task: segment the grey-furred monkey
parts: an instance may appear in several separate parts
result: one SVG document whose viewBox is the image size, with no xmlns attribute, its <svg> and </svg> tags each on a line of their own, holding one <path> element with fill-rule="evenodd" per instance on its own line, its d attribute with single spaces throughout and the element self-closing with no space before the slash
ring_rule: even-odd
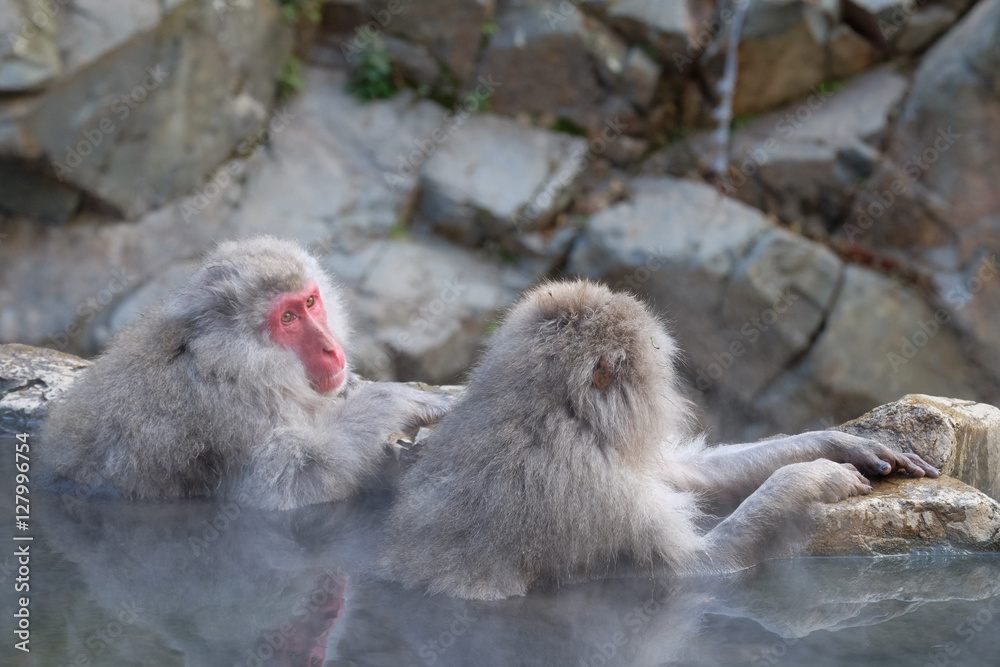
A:
<svg viewBox="0 0 1000 667">
<path fill-rule="evenodd" d="M 405 474 L 388 522 L 388 542 L 379 563 L 383 574 L 409 587 L 420 586 L 457 597 L 491 599 L 523 594 L 536 583 L 570 581 L 609 574 L 620 559 L 638 565 L 662 565 L 676 572 L 731 571 L 748 567 L 774 553 L 779 532 L 807 517 L 810 506 L 872 491 L 864 474 L 885 474 L 900 468 L 917 477 L 939 473 L 916 455 L 896 453 L 875 442 L 837 432 L 815 432 L 752 444 L 708 447 L 690 432 L 690 407 L 678 390 L 674 366 L 677 348 L 662 324 L 636 299 L 591 282 L 548 283 L 529 292 L 511 311 L 493 337 L 462 398 L 426 441 L 418 463 Z M 700 527 L 710 523 L 708 511 L 725 512 L 738 505 L 733 513 L 706 533 Z"/>
<path fill-rule="evenodd" d="M 377 475 L 390 450 L 390 435 L 443 416 L 451 399 L 398 384 L 363 381 L 351 372 L 343 351 L 349 332 L 341 294 L 313 257 L 297 244 L 267 236 L 219 244 L 185 285 L 115 338 L 107 351 L 52 409 L 43 429 L 42 461 L 53 475 L 93 487 L 112 487 L 135 498 L 213 495 L 257 507 L 283 509 L 349 497 Z"/>
</svg>

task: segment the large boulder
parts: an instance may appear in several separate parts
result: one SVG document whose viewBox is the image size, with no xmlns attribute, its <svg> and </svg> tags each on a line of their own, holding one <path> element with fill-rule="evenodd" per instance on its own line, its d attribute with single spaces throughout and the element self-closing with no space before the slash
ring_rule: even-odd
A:
<svg viewBox="0 0 1000 667">
<path fill-rule="evenodd" d="M 497 29 L 483 52 L 479 72 L 499 81 L 500 85 L 490 100 L 495 111 L 511 115 L 521 112 L 531 112 L 549 123 L 563 117 L 597 136 L 604 130 L 609 119 L 626 124 L 631 131 L 641 132 L 645 121 L 634 109 L 648 106 L 652 100 L 661 69 L 641 48 L 633 47 L 598 20 L 588 16 L 571 3 L 558 0 L 516 0 L 500 7 L 497 16 Z"/>
<path fill-rule="evenodd" d="M 823 330 L 797 364 L 756 398 L 755 407 L 779 428 L 795 431 L 822 426 L 824 422 L 839 422 L 907 393 L 917 392 L 971 399 L 979 394 L 972 380 L 976 367 L 966 356 L 958 336 L 945 323 L 940 311 L 934 310 L 912 290 L 887 277 L 852 265 L 847 267 L 835 301 L 825 320 Z"/>
<path fill-rule="evenodd" d="M 991 178 L 995 157 L 1000 150 L 1000 99 L 995 92 L 1000 88 L 1000 0 L 982 0 L 927 53 L 913 78 L 913 86 L 887 139 L 886 156 L 863 187 L 840 234 L 843 240 L 876 253 L 887 253 L 933 278 L 936 300 L 975 349 L 976 358 L 994 378 L 1000 377 L 1000 348 L 994 334 L 1000 324 L 1000 283 L 997 279 L 996 254 L 1000 247 L 1000 192 Z"/>
<path fill-rule="evenodd" d="M 476 115 L 447 134 L 421 170 L 419 216 L 436 232 L 461 244 L 477 247 L 489 242 L 506 246 L 517 253 L 543 249 L 546 245 L 540 232 L 551 227 L 556 214 L 565 207 L 574 191 L 587 164 L 585 142 L 569 136 L 522 126 L 512 120 L 490 115 Z M 568 238 L 562 235 L 564 251 Z"/>
<path fill-rule="evenodd" d="M 805 554 L 813 556 L 866 556 L 903 554 L 942 547 L 970 551 L 1000 551 L 1000 503 L 962 482 L 950 477 L 944 476 L 935 480 L 892 477 L 875 483 L 871 495 L 851 498 L 837 504 L 819 508 L 820 525 L 810 538 Z"/>
<path fill-rule="evenodd" d="M 774 216 L 791 228 L 803 228 L 822 234 L 845 218 L 858 183 L 871 176 L 890 125 L 890 121 L 906 91 L 909 80 L 891 67 L 882 67 L 856 77 L 838 91 L 817 88 L 803 99 L 755 119 L 733 133 L 730 144 L 727 193 Z M 644 162 L 643 173 L 693 174 L 704 175 L 710 172 L 713 148 L 709 133 L 698 133 L 669 147 Z"/>
<path fill-rule="evenodd" d="M 601 280 L 618 289 L 630 289 L 647 297 L 675 326 L 676 335 L 687 359 L 683 367 L 707 412 L 714 439 L 750 440 L 778 430 L 792 432 L 844 420 L 911 391 L 970 398 L 980 395 L 971 379 L 976 371 L 946 319 L 910 287 L 859 266 L 846 264 L 826 247 L 780 228 L 760 213 L 700 183 L 667 178 L 639 178 L 632 182 L 633 197 L 594 215 L 574 247 L 565 272 Z"/>
<path fill-rule="evenodd" d="M 1000 500 L 1000 409 L 984 403 L 923 395 L 908 395 L 897 401 L 879 407 L 857 418 L 834 428 L 848 433 L 877 440 L 900 451 L 911 451 L 918 454 L 944 473 L 976 488 L 993 498 Z"/>
<path fill-rule="evenodd" d="M 85 200 L 132 219 L 195 186 L 266 120 L 273 101 L 277 78 L 291 48 L 290 32 L 273 0 L 253 0 L 232 7 L 208 0 L 164 3 L 153 0 L 132 0 L 119 4 L 87 0 L 72 4 L 27 2 L 25 6 L 43 5 L 21 30 L 18 44 L 41 45 L 42 36 L 25 37 L 54 29 L 61 60 L 56 78 L 51 72 L 19 73 L 11 86 L 32 87 L 36 94 L 16 96 L 0 103 L 0 171 L 17 169 L 22 175 L 15 181 L 0 178 L 0 207 L 10 212 L 62 223 Z M 50 193 L 64 202 L 61 206 L 42 206 Z M 45 49 L 31 46 L 36 55 Z"/>
<path fill-rule="evenodd" d="M 895 402 L 881 406 L 834 429 L 876 440 L 898 451 L 916 453 L 943 471 L 939 479 L 917 479 L 896 475 L 872 479 L 874 493 L 819 507 L 814 514 L 819 523 L 803 553 L 818 556 L 858 556 L 900 554 L 944 548 L 971 551 L 1000 551 L 1000 432 L 1000 409 L 982 403 L 921 395 L 909 395 Z"/>
</svg>

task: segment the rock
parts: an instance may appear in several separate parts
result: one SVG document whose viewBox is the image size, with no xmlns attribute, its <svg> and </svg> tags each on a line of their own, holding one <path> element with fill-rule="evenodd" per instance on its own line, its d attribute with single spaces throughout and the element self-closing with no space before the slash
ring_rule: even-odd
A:
<svg viewBox="0 0 1000 667">
<path fill-rule="evenodd" d="M 939 5 L 928 5 L 918 9 L 901 28 L 893 43 L 894 52 L 907 53 L 919 51 L 933 43 L 938 37 L 946 32 L 958 19 L 958 12 L 951 8 Z"/>
<path fill-rule="evenodd" d="M 472 82 L 481 41 L 495 10 L 495 0 L 424 0 L 420 2 L 410 2 L 374 0 L 334 0 L 326 11 L 328 17 L 325 23 L 327 28 L 336 32 L 358 36 L 373 35 L 395 36 L 406 42 L 423 47 L 435 60 L 448 69 L 459 86 Z M 364 38 L 355 44 L 363 44 Z"/>
<path fill-rule="evenodd" d="M 48 173 L 45 166 L 19 159 L 0 159 L 0 210 L 10 215 L 21 215 L 39 222 L 51 224 L 58 224 L 67 220 L 79 209 L 82 197 L 79 190 L 62 183 Z"/>
<path fill-rule="evenodd" d="M 501 83 L 490 100 L 495 111 L 510 115 L 525 111 L 553 120 L 564 118 L 592 132 L 600 132 L 610 117 L 626 113 L 630 102 L 642 106 L 650 103 L 658 74 L 658 65 L 640 51 L 630 50 L 628 44 L 600 22 L 585 15 L 571 3 L 554 0 L 517 0 L 500 8 L 497 17 L 497 30 L 484 51 L 479 71 Z M 638 133 L 644 120 L 632 111 L 626 119 Z"/>
<path fill-rule="evenodd" d="M 738 51 L 739 71 L 733 103 L 734 114 L 754 113 L 769 109 L 806 94 L 810 89 L 828 78 L 826 45 L 829 37 L 830 11 L 826 4 L 784 0 L 757 0 L 747 11 Z M 701 63 L 714 82 L 721 78 L 724 54 L 718 43 L 701 57 Z"/>
<path fill-rule="evenodd" d="M 47 412 L 49 403 L 60 398 L 71 385 L 81 370 L 91 366 L 89 361 L 53 350 L 18 344 L 0 345 L 0 432 L 15 434 L 25 432 L 34 433 Z"/>
<path fill-rule="evenodd" d="M 826 87 L 815 87 L 806 98 L 755 119 L 734 132 L 731 139 L 729 176 L 732 186 L 729 194 L 774 216 L 793 229 L 804 229 L 823 235 L 847 215 L 858 183 L 871 175 L 879 158 L 879 149 L 888 132 L 889 124 L 907 89 L 908 81 L 893 68 L 882 67 L 857 77 L 835 92 Z M 645 162 L 642 169 L 643 174 L 708 175 L 715 149 L 709 133 L 695 133 L 684 141 L 673 144 Z"/>
<path fill-rule="evenodd" d="M 975 551 L 1000 551 L 1000 504 L 976 489 L 948 476 L 935 479 L 914 479 L 898 476 L 891 476 L 874 483 L 872 494 L 848 499 L 839 503 L 819 507 L 814 514 L 820 523 L 802 554 L 812 556 L 869 556 L 910 553 L 915 550 L 945 548 Z"/>
<path fill-rule="evenodd" d="M 962 269 L 984 244 L 993 246 L 998 222 L 994 221 L 1000 208 L 1000 193 L 986 174 L 992 169 L 993 156 L 1000 147 L 1000 102 L 995 95 L 996 79 L 1000 70 L 1000 1 L 986 0 L 978 4 L 952 31 L 928 52 L 914 77 L 914 84 L 888 142 L 888 157 L 905 176 L 899 188 L 910 192 L 894 193 L 896 199 L 909 200 L 933 197 L 943 211 L 914 225 L 905 202 L 894 202 L 882 220 L 866 233 L 865 243 L 900 248 L 924 263 L 951 270 Z M 866 188 L 870 196 L 859 203 L 868 204 L 878 192 L 890 191 L 898 173 L 888 170 Z M 907 232 L 899 235 L 892 230 L 895 221 L 906 222 Z M 920 189 L 910 186 L 916 181 Z"/>
<path fill-rule="evenodd" d="M 80 191 L 91 201 L 132 219 L 201 183 L 242 141 L 265 121 L 274 95 L 276 80 L 290 50 L 290 31 L 272 0 L 254 0 L 220 11 L 212 0 L 166 3 L 149 0 L 132 0 L 122 3 L 88 0 L 75 3 L 71 12 L 57 6 L 58 36 L 64 69 L 60 78 L 39 96 L 0 101 L 0 133 L 12 138 L 0 143 L 0 157 L 49 163 L 43 176 Z M 45 188 L 44 177 L 36 187 Z"/>
<path fill-rule="evenodd" d="M 827 46 L 829 62 L 829 76 L 837 79 L 847 77 L 866 70 L 875 64 L 880 58 L 880 52 L 867 40 L 856 32 L 848 25 L 842 24 L 833 28 L 829 35 Z"/>
<path fill-rule="evenodd" d="M 973 398 L 977 393 L 967 380 L 973 373 L 972 365 L 966 360 L 961 343 L 953 331 L 940 322 L 940 311 L 934 311 L 917 295 L 888 278 L 850 264 L 845 271 L 842 285 L 820 335 L 797 367 L 781 377 L 757 398 L 755 405 L 783 429 L 795 432 L 821 426 L 816 417 L 824 414 L 834 422 L 839 422 L 910 392 L 920 391 L 963 398 Z"/>
<path fill-rule="evenodd" d="M 423 167 L 420 176 L 421 197 L 419 207 L 420 216 L 437 232 L 463 245 L 478 246 L 487 241 L 510 241 L 515 250 L 525 248 L 530 242 L 519 242 L 519 238 L 548 228 L 555 214 L 566 206 L 587 163 L 585 141 L 565 135 L 521 126 L 514 121 L 491 115 L 475 115 L 451 132 Z"/>
<path fill-rule="evenodd" d="M 977 5 L 924 56 L 895 126 L 886 141 L 886 157 L 862 188 L 852 207 L 852 214 L 840 233 L 850 243 L 891 255 L 934 279 L 937 302 L 946 309 L 968 341 L 977 358 L 993 378 L 1000 377 L 1000 348 L 994 334 L 1000 323 L 1000 297 L 994 258 L 1000 247 L 1000 192 L 990 176 L 1000 145 L 1000 101 L 996 94 L 1000 74 L 1000 0 L 985 0 Z"/>
<path fill-rule="evenodd" d="M 658 52 L 660 61 L 674 64 L 677 53 L 683 54 L 692 42 L 695 19 L 690 3 L 686 0 L 652 3 L 641 0 L 583 0 L 579 5 L 583 10 L 598 17 L 635 44 L 649 44 Z"/>
<path fill-rule="evenodd" d="M 822 230 L 842 220 L 847 213 L 856 184 L 870 175 L 878 158 L 878 149 L 888 130 L 890 118 L 906 92 L 908 80 L 891 68 L 883 67 L 858 77 L 836 93 L 818 90 L 802 101 L 761 117 L 735 133 L 732 139 L 730 176 L 738 198 L 777 217 L 788 225 L 799 225 L 805 219 L 816 218 Z"/>
<path fill-rule="evenodd" d="M 72 73 L 92 64 L 105 55 L 119 48 L 140 35 L 157 27 L 169 10 L 155 0 L 128 0 L 116 3 L 105 0 L 74 0 L 72 9 L 67 8 L 67 3 L 56 3 L 64 5 L 55 12 L 60 25 L 59 34 L 59 45 L 65 54 L 66 71 Z"/>
<path fill-rule="evenodd" d="M 843 267 L 828 249 L 776 227 L 754 209 L 722 196 L 702 183 L 669 179 L 639 179 L 633 182 L 634 197 L 594 215 L 572 252 L 565 273 L 603 280 L 613 288 L 637 291 L 661 308 L 668 319 L 684 321 L 675 334 L 690 363 L 685 364 L 699 392 L 720 393 L 748 402 L 785 369 L 786 364 L 807 349 L 829 310 Z"/>
<path fill-rule="evenodd" d="M 0 34 L 5 37 L 0 43 L 0 92 L 8 93 L 30 91 L 43 87 L 59 76 L 62 68 L 57 42 L 56 18 L 51 10 L 56 4 L 42 0 L 20 0 L 20 2 L 7 2 L 0 5 Z"/>
<path fill-rule="evenodd" d="M 958 9 L 940 4 L 919 3 L 908 0 L 844 0 L 844 17 L 847 22 L 873 42 L 885 50 L 894 53 L 908 53 L 922 49 L 947 30 L 958 18 Z"/>
<path fill-rule="evenodd" d="M 0 249 L 0 341 L 20 341 L 80 354 L 94 354 L 111 332 L 108 325 L 117 307 L 133 291 L 174 264 L 198 257 L 216 240 L 238 232 L 224 230 L 241 186 L 232 178 L 225 186 L 212 183 L 190 196 L 143 216 L 139 221 L 111 223 L 93 214 L 78 214 L 71 225 L 46 230 L 26 221 L 6 222 Z"/>
<path fill-rule="evenodd" d="M 500 311 L 511 304 L 530 281 L 510 266 L 441 242 L 385 242 L 373 245 L 366 253 L 370 265 L 358 283 L 351 284 L 351 312 L 358 334 L 353 345 L 353 364 L 368 378 L 418 380 L 437 384 L 454 382 L 467 370 L 473 361 L 489 324 L 497 321 Z M 337 272 L 339 263 L 335 254 L 325 262 L 331 271 Z"/>
<path fill-rule="evenodd" d="M 916 394 L 910 394 L 895 402 L 878 407 L 862 416 L 839 426 L 834 429 L 864 437 L 871 438 L 898 450 L 916 453 L 946 474 L 974 487 L 995 499 L 1000 499 L 1000 409 L 988 404 Z"/>
<path fill-rule="evenodd" d="M 240 203 L 231 223 L 243 233 L 270 233 L 279 219 L 284 233 L 306 243 L 324 240 L 335 234 L 338 246 L 346 252 L 362 247 L 370 240 L 387 238 L 394 227 L 409 218 L 416 196 L 415 167 L 403 173 L 398 167 L 421 139 L 430 137 L 435 127 L 446 123 L 444 110 L 429 102 L 415 102 L 410 93 L 391 100 L 364 105 L 344 90 L 345 74 L 313 67 L 305 70 L 306 91 L 287 108 L 279 111 L 270 124 L 270 148 L 254 152 L 260 166 L 246 175 L 246 199 Z M 438 148 L 432 143 L 427 152 L 432 153 Z"/>
</svg>

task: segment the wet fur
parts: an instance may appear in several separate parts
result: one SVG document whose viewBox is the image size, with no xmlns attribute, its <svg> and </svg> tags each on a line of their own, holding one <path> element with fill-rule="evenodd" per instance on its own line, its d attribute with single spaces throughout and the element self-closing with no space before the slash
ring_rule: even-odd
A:
<svg viewBox="0 0 1000 667">
<path fill-rule="evenodd" d="M 664 566 L 678 572 L 740 570 L 780 550 L 777 530 L 805 518 L 813 502 L 832 501 L 868 491 L 867 482 L 855 469 L 826 459 L 848 460 L 871 469 L 880 464 L 879 455 L 901 466 L 880 444 L 839 433 L 807 434 L 764 443 L 707 448 L 690 427 L 690 408 L 678 388 L 674 366 L 678 348 L 661 322 L 636 299 L 587 281 L 547 283 L 525 295 L 495 333 L 460 402 L 429 437 L 419 460 L 404 478 L 388 524 L 388 543 L 380 562 L 381 573 L 406 585 L 459 597 L 492 599 L 524 594 L 534 585 L 605 576 L 621 561 Z M 714 523 L 705 511 L 725 507 L 728 501 L 740 507 L 706 534 L 698 527 Z"/>
<path fill-rule="evenodd" d="M 285 508 L 343 498 L 353 494 L 375 475 L 386 454 L 389 435 L 417 421 L 443 414 L 442 399 L 398 384 L 365 382 L 352 374 L 336 394 L 319 395 L 311 387 L 296 353 L 272 344 L 262 323 L 273 299 L 283 292 L 299 290 L 309 279 L 317 282 L 325 302 L 330 332 L 346 348 L 349 328 L 342 297 L 316 260 L 298 245 L 270 237 L 257 238 L 220 244 L 183 287 L 116 337 L 108 350 L 52 410 L 43 430 L 44 461 L 51 474 L 93 487 L 112 487 L 133 498 L 217 495 L 256 507 Z"/>
</svg>

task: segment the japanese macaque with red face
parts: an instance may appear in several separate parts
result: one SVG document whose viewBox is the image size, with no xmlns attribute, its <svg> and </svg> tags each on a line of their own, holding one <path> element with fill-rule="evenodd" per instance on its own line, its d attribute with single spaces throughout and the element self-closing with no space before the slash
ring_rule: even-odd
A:
<svg viewBox="0 0 1000 667">
<path fill-rule="evenodd" d="M 53 408 L 43 428 L 45 465 L 54 476 L 94 487 L 111 487 L 134 499 L 213 495 L 253 506 L 282 509 L 349 497 L 376 477 L 390 450 L 390 435 L 440 418 L 451 399 L 398 384 L 365 381 L 353 374 L 344 352 L 350 330 L 341 294 L 313 257 L 297 244 L 268 237 L 257 238 L 220 244 L 182 288 L 117 336 L 109 348 Z"/>
</svg>

